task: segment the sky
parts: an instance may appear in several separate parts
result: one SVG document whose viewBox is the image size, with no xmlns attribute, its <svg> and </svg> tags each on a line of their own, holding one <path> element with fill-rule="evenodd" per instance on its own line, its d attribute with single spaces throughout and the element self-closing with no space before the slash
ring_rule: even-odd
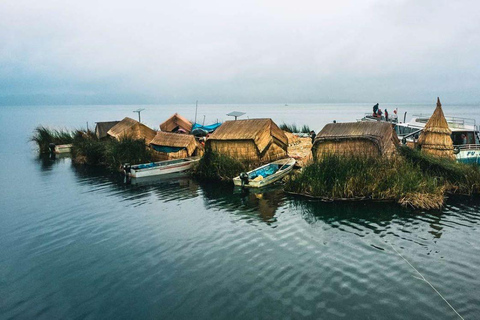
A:
<svg viewBox="0 0 480 320">
<path fill-rule="evenodd" d="M 198 100 L 204 103 L 301 103 L 348 102 L 432 102 L 439 96 L 448 103 L 480 103 L 480 18 L 480 1 L 383 0 L 249 1 L 180 0 L 174 1 L 123 1 L 2 0 L 0 4 L 0 104 L 93 104 L 190 103 Z"/>
</svg>

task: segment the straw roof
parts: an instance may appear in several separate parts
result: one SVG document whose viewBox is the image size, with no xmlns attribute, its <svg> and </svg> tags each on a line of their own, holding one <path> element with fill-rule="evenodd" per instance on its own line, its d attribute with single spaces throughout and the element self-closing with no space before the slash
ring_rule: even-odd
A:
<svg viewBox="0 0 480 320">
<path fill-rule="evenodd" d="M 444 115 L 439 98 L 437 98 L 437 104 L 436 109 L 426 124 L 424 129 L 420 135 L 418 142 L 421 148 L 422 152 L 432 155 L 455 159 L 453 152 L 453 142 L 451 138 L 451 134 L 452 132 L 449 127 Z"/>
<path fill-rule="evenodd" d="M 398 138 L 390 123 L 384 122 L 353 122 L 351 123 L 332 123 L 328 124 L 319 132 L 314 141 L 313 148 L 317 148 L 321 144 L 325 142 L 332 142 L 367 140 L 372 142 L 377 147 L 380 154 L 384 154 L 391 151 L 393 152 L 399 144 Z"/>
<path fill-rule="evenodd" d="M 95 132 L 98 139 L 103 139 L 101 138 L 107 137 L 107 132 L 114 126 L 120 122 L 121 121 L 110 121 L 108 122 L 96 122 Z"/>
<path fill-rule="evenodd" d="M 107 133 L 108 135 L 113 137 L 119 140 L 120 138 L 125 137 L 129 137 L 135 139 L 144 139 L 147 144 L 155 137 L 156 133 L 154 130 L 139 122 L 128 117 L 126 117 L 121 121 L 111 128 Z"/>
<path fill-rule="evenodd" d="M 186 131 L 186 132 L 190 132 L 192 128 L 192 125 L 189 120 L 182 116 L 177 113 L 173 115 L 160 125 L 160 129 L 165 132 L 171 132 L 175 130 L 182 129 Z"/>
<path fill-rule="evenodd" d="M 207 141 L 212 140 L 229 140 L 233 141 L 244 140 L 252 140 L 257 148 L 259 153 L 263 153 L 264 150 L 269 147 L 272 142 L 272 137 L 276 144 L 286 151 L 288 147 L 288 139 L 284 132 L 270 119 L 248 119 L 246 120 L 240 120 L 226 121 L 211 135 Z"/>
<path fill-rule="evenodd" d="M 159 131 L 154 138 L 150 143 L 150 144 L 159 146 L 179 148 L 186 148 L 188 155 L 192 155 L 196 148 L 196 141 L 194 136 L 185 134 L 179 134 L 175 133 L 163 132 Z"/>
</svg>

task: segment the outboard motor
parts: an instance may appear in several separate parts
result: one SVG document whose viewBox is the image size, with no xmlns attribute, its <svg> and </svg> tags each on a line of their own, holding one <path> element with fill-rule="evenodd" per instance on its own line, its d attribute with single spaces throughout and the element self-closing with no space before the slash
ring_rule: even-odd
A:
<svg viewBox="0 0 480 320">
<path fill-rule="evenodd" d="M 129 163 L 125 163 L 122 167 L 126 176 L 130 176 L 129 175 L 131 171 L 131 165 Z"/>
<path fill-rule="evenodd" d="M 130 184 L 131 182 L 131 178 L 130 174 L 131 170 L 131 165 L 129 163 L 125 163 L 122 167 L 125 175 L 125 182 L 126 184 Z"/>
<path fill-rule="evenodd" d="M 53 143 L 49 143 L 50 158 L 51 160 L 55 160 L 56 158 L 55 147 L 57 146 Z"/>
<path fill-rule="evenodd" d="M 49 147 L 50 153 L 54 154 L 55 152 L 55 147 L 56 147 L 55 143 L 49 143 Z"/>
<path fill-rule="evenodd" d="M 249 178 L 247 173 L 245 172 L 241 172 L 239 176 L 242 184 L 242 187 L 249 184 Z"/>
</svg>

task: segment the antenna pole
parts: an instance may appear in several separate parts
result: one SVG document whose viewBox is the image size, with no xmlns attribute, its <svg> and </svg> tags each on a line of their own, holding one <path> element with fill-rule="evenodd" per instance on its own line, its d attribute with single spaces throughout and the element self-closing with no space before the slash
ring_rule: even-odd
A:
<svg viewBox="0 0 480 320">
<path fill-rule="evenodd" d="M 139 122 L 141 122 L 141 114 L 140 116 L 141 112 L 141 111 L 146 110 L 142 108 L 142 109 L 135 110 L 132 112 L 138 113 Z"/>
<path fill-rule="evenodd" d="M 195 124 L 197 120 L 197 113 L 198 105 L 198 101 L 197 99 L 196 103 L 195 118 L 195 122 L 194 120 Z"/>
</svg>

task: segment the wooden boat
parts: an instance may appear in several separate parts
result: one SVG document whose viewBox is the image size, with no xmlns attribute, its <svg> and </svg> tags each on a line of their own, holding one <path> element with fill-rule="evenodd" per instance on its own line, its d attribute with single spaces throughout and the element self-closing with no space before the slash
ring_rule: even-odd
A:
<svg viewBox="0 0 480 320">
<path fill-rule="evenodd" d="M 264 187 L 282 179 L 284 177 L 292 170 L 296 160 L 292 158 L 278 160 L 260 167 L 246 173 L 242 173 L 238 176 L 233 179 L 235 186 L 240 186 L 254 188 Z"/>
<path fill-rule="evenodd" d="M 195 162 L 199 161 L 200 157 L 191 157 L 189 158 L 177 159 L 134 165 L 125 164 L 123 167 L 125 174 L 130 177 L 135 178 L 148 177 L 173 173 L 184 172 L 192 168 L 192 167 Z"/>
</svg>

